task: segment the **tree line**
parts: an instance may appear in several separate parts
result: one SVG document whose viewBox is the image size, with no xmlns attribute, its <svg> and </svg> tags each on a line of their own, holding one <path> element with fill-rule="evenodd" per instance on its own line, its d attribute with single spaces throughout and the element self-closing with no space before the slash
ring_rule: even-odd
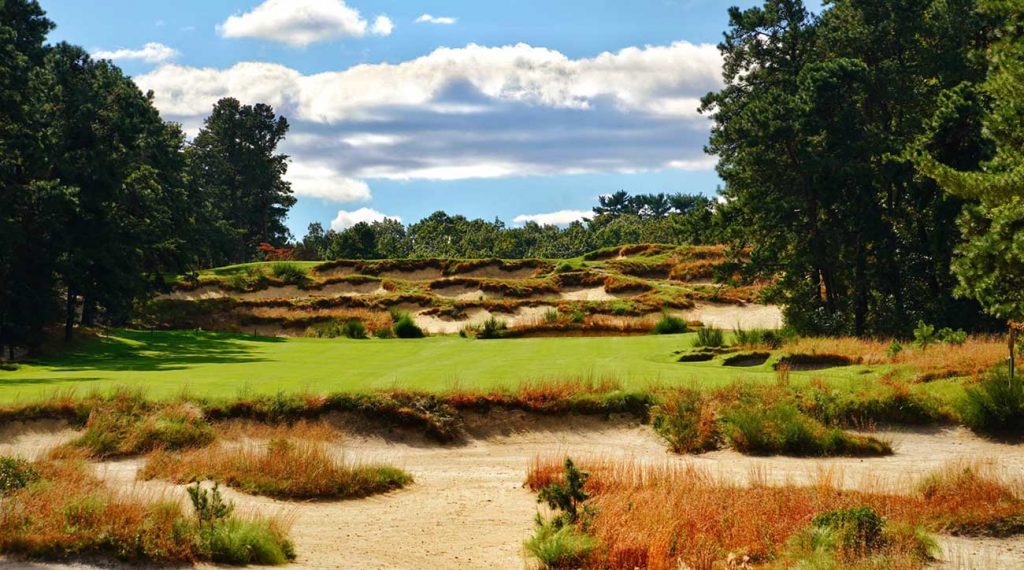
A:
<svg viewBox="0 0 1024 570">
<path fill-rule="evenodd" d="M 508 226 L 500 220 L 471 219 L 438 211 L 418 222 L 406 225 L 391 219 L 370 223 L 362 222 L 341 231 L 325 230 L 320 223 L 311 224 L 305 237 L 297 244 L 295 255 L 302 259 L 450 258 L 569 258 L 606 247 L 640 243 L 704 244 L 722 242 L 727 236 L 728 218 L 715 201 L 705 196 L 684 194 L 653 194 L 631 195 L 623 190 L 610 195 L 601 196 L 592 218 L 571 223 L 565 227 L 527 223 L 520 227 Z"/>
<path fill-rule="evenodd" d="M 198 136 L 189 145 L 180 126 L 163 121 L 153 104 L 153 93 L 144 93 L 112 62 L 94 59 L 80 47 L 64 43 L 49 46 L 45 39 L 54 26 L 35 0 L 1 0 L 0 5 L 0 350 L 40 344 L 48 326 L 61 321 L 69 338 L 76 323 L 92 324 L 101 316 L 114 322 L 125 317 L 134 303 L 162 285 L 162 274 L 183 272 L 199 266 L 249 260 L 260 243 L 284 244 L 289 238 L 283 220 L 294 199 L 284 176 L 288 158 L 275 152 L 289 125 L 267 105 L 247 106 L 228 98 L 217 103 Z"/>
<path fill-rule="evenodd" d="M 1003 200 L 1019 203 L 1022 192 L 1019 176 L 1001 192 L 945 192 L 934 178 L 958 180 L 951 172 L 988 170 L 1020 172 L 1020 26 L 1021 0 L 833 0 L 820 14 L 812 14 L 801 0 L 766 0 L 761 7 L 729 10 L 730 23 L 720 47 L 724 60 L 725 88 L 704 98 L 701 110 L 714 121 L 708 150 L 719 157 L 718 171 L 725 184 L 722 194 L 737 221 L 737 242 L 752 252 L 745 276 L 778 279 L 770 297 L 786 306 L 787 322 L 802 332 L 816 334 L 905 335 L 917 320 L 977 329 L 987 323 L 979 301 L 990 292 L 1003 299 L 1011 282 L 1020 285 L 1020 257 L 997 259 L 994 232 L 1006 237 L 1020 229 L 1000 225 L 1006 218 L 1021 219 Z M 985 272 L 1016 263 L 1016 280 L 993 285 Z M 1014 44 L 1018 59 L 1007 56 Z"/>
</svg>

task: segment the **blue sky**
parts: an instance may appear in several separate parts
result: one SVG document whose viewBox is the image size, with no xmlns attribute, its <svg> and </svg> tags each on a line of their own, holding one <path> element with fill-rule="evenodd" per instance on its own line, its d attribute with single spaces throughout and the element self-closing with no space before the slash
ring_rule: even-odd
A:
<svg viewBox="0 0 1024 570">
<path fill-rule="evenodd" d="M 718 85 L 720 61 L 714 47 L 726 25 L 728 5 L 752 6 L 752 1 L 689 0 L 480 2 L 476 1 L 247 0 L 163 2 L 40 0 L 58 27 L 50 39 L 80 44 L 99 56 L 113 59 L 145 89 L 154 89 L 161 113 L 194 134 L 214 100 L 230 94 L 246 103 L 270 102 L 293 123 L 284 151 L 293 157 L 291 178 L 299 199 L 288 223 L 299 238 L 312 220 L 340 228 L 355 221 L 387 215 L 412 223 L 436 210 L 515 223 L 537 214 L 542 221 L 565 222 L 592 208 L 598 195 L 624 189 L 633 192 L 713 192 L 720 182 L 701 149 L 707 137 L 708 121 L 695 113 L 698 98 Z"/>
</svg>

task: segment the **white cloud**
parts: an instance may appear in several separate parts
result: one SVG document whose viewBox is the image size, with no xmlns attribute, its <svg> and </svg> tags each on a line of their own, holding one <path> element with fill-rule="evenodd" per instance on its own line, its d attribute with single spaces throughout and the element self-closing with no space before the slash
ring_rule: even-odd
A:
<svg viewBox="0 0 1024 570">
<path fill-rule="evenodd" d="M 387 36 L 391 34 L 394 28 L 394 25 L 391 19 L 386 16 L 382 15 L 376 18 L 371 28 L 371 33 L 381 36 Z"/>
<path fill-rule="evenodd" d="M 299 163 L 311 165 L 304 178 L 306 195 L 334 195 L 334 181 L 312 190 L 319 175 L 329 180 L 418 179 L 442 180 L 676 169 L 707 171 L 716 161 L 702 153 L 711 123 L 696 112 L 701 95 L 721 87 L 721 59 L 715 46 L 677 42 L 669 45 L 634 47 L 589 58 L 570 58 L 556 51 L 522 44 L 500 47 L 441 48 L 416 59 L 395 63 L 366 64 L 309 76 L 277 63 L 243 62 L 225 69 L 199 68 L 168 64 L 135 79 L 142 89 L 155 91 L 155 102 L 166 118 L 188 125 L 198 125 L 219 98 L 233 96 L 245 103 L 266 102 L 289 118 L 292 128 L 282 149 Z M 331 169 L 320 174 L 315 168 Z"/>
<path fill-rule="evenodd" d="M 302 197 L 318 198 L 338 202 L 348 202 L 367 201 L 372 197 L 368 184 L 362 181 L 344 176 L 329 166 L 293 161 L 289 166 L 286 178 L 291 184 L 295 195 Z"/>
<path fill-rule="evenodd" d="M 379 16 L 371 27 L 358 11 L 350 7 L 342 0 L 267 0 L 248 12 L 230 17 L 217 27 L 224 38 L 257 38 L 279 42 L 295 47 L 304 47 L 314 43 L 333 40 L 346 37 L 362 37 L 369 33 L 380 35 L 389 35 L 393 27 L 390 19 L 385 16 Z"/>
<path fill-rule="evenodd" d="M 383 221 L 387 219 L 402 221 L 400 217 L 387 215 L 373 209 L 367 208 L 361 208 L 354 211 L 340 210 L 331 224 L 331 228 L 336 231 L 342 231 L 362 222 L 369 223 Z"/>
<path fill-rule="evenodd" d="M 178 51 L 161 43 L 153 42 L 144 44 L 143 48 L 134 50 L 130 49 L 104 50 L 97 51 L 92 54 L 96 59 L 119 60 L 140 60 L 149 63 L 163 63 L 180 55 Z"/>
<path fill-rule="evenodd" d="M 435 17 L 428 13 L 424 13 L 415 20 L 415 23 L 426 23 L 444 25 L 452 25 L 456 23 L 457 19 L 453 17 Z"/>
<path fill-rule="evenodd" d="M 520 215 L 513 219 L 514 223 L 522 225 L 531 222 L 543 225 L 567 226 L 574 222 L 593 217 L 593 212 L 589 210 L 562 210 L 557 212 L 528 215 Z"/>
</svg>

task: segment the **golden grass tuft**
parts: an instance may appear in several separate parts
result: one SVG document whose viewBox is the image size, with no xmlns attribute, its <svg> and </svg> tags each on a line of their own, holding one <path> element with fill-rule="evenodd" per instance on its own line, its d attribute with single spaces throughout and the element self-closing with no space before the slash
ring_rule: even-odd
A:
<svg viewBox="0 0 1024 570">
<path fill-rule="evenodd" d="M 287 499 L 353 499 L 387 492 L 403 487 L 412 482 L 412 476 L 402 470 L 386 465 L 365 465 L 349 464 L 336 460 L 323 443 L 273 438 L 268 444 L 245 443 L 235 447 L 215 446 L 180 454 L 160 452 L 151 455 L 139 477 L 143 479 L 163 478 L 179 483 L 185 483 L 210 479 L 221 482 L 244 493 Z"/>
<path fill-rule="evenodd" d="M 907 495 L 878 491 L 848 491 L 836 489 L 826 475 L 817 485 L 765 485 L 766 474 L 760 473 L 761 484 L 742 485 L 715 478 L 705 470 L 689 465 L 655 465 L 598 458 L 578 462 L 581 468 L 591 474 L 586 486 L 595 513 L 588 528 L 602 546 L 589 557 L 587 568 L 676 570 L 682 563 L 694 568 L 708 568 L 745 556 L 755 563 L 769 563 L 779 558 L 786 543 L 809 526 L 815 516 L 829 511 L 870 507 L 892 524 L 944 532 L 983 533 L 988 529 L 999 528 L 1024 516 L 1024 503 L 1013 487 L 993 478 L 974 465 L 952 466 L 925 480 L 923 492 Z M 534 491 L 561 479 L 564 457 L 535 458 L 525 482 Z"/>
</svg>

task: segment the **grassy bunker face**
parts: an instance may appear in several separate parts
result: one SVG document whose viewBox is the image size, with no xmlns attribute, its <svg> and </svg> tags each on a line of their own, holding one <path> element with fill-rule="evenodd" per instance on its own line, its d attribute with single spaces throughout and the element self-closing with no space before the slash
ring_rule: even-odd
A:
<svg viewBox="0 0 1024 570">
<path fill-rule="evenodd" d="M 730 367 L 739 367 L 744 368 L 751 367 L 758 367 L 764 365 L 772 355 L 766 352 L 753 352 L 751 353 L 744 353 L 738 354 L 728 357 L 723 360 L 723 366 Z"/>
<path fill-rule="evenodd" d="M 785 368 L 791 371 L 813 371 L 850 366 L 856 364 L 854 360 L 848 357 L 840 355 L 824 354 L 792 354 L 779 359 L 773 367 L 776 371 Z"/>
</svg>

